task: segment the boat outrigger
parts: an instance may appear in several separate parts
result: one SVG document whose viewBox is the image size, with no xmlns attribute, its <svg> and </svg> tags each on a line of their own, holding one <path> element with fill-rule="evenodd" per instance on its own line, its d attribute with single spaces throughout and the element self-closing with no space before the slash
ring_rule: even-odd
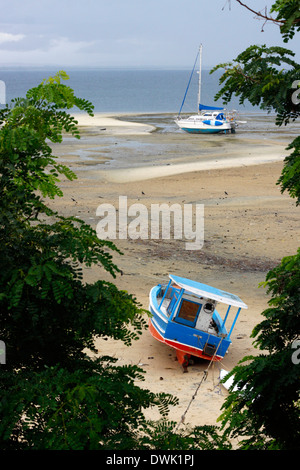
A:
<svg viewBox="0 0 300 470">
<path fill-rule="evenodd" d="M 150 296 L 150 311 L 152 315 L 149 321 L 149 331 L 155 339 L 175 349 L 179 363 L 183 366 L 184 371 L 186 371 L 190 358 L 194 356 L 208 360 L 219 361 L 223 358 L 232 342 L 230 338 L 241 309 L 247 309 L 247 306 L 238 296 L 204 284 L 174 275 L 169 275 L 170 281 L 165 284 L 158 284 L 151 289 Z M 229 332 L 225 325 L 228 318 L 232 306 L 236 310 Z M 216 308 L 218 303 L 226 305 L 226 313 L 222 319 Z"/>
</svg>

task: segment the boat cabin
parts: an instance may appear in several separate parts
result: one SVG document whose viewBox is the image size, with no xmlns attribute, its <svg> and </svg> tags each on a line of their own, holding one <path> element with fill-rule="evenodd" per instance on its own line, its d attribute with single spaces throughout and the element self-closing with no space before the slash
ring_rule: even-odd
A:
<svg viewBox="0 0 300 470">
<path fill-rule="evenodd" d="M 240 312 L 241 308 L 248 308 L 246 304 L 235 295 L 207 285 L 176 276 L 170 275 L 170 280 L 168 284 L 164 285 L 159 284 L 152 289 L 150 295 L 150 310 L 153 315 L 149 323 L 151 334 L 157 339 L 177 349 L 177 356 L 182 364 L 182 356 L 187 359 L 192 355 L 208 359 L 219 360 L 223 357 L 231 343 L 230 337 Z M 237 312 L 233 312 L 233 321 L 228 332 L 225 324 L 229 318 L 231 307 L 236 307 Z M 222 304 L 226 306 L 223 318 L 217 309 Z"/>
<path fill-rule="evenodd" d="M 210 299 L 202 297 L 200 298 L 185 292 L 180 293 L 180 289 L 176 287 L 171 288 L 169 292 L 164 292 L 165 297 L 161 305 L 161 309 L 171 320 L 183 325 L 200 330 L 216 334 L 217 330 L 216 325 L 212 318 L 216 306 L 216 302 Z M 179 297 L 181 301 L 178 301 Z"/>
<path fill-rule="evenodd" d="M 212 111 L 208 112 L 197 114 L 192 115 L 185 119 L 182 120 L 189 121 L 201 121 L 211 119 L 211 120 L 226 121 L 226 115 L 222 112 L 217 111 Z"/>
</svg>

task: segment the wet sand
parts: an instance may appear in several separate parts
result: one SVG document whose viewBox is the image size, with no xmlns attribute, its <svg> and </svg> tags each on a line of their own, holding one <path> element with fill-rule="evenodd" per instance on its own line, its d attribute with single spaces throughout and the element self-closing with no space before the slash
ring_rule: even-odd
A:
<svg viewBox="0 0 300 470">
<path fill-rule="evenodd" d="M 160 132 L 139 117 L 117 120 L 113 116 L 99 115 L 93 119 L 78 117 L 82 138 L 77 142 L 68 135 L 61 146 L 54 146 L 54 153 L 77 174 L 78 179 L 72 182 L 62 181 L 60 185 L 64 193 L 64 197 L 48 203 L 65 215 L 71 215 L 81 218 L 96 228 L 99 218 L 95 215 L 99 204 L 108 203 L 118 208 L 119 196 L 127 196 L 128 205 L 138 202 L 144 204 L 150 212 L 153 203 L 204 204 L 204 244 L 201 250 L 186 250 L 184 240 L 142 239 L 113 240 L 124 255 L 115 255 L 114 260 L 123 273 L 114 281 L 100 266 L 84 270 L 87 283 L 101 278 L 113 281 L 120 288 L 132 293 L 144 307 L 148 309 L 148 296 L 153 285 L 167 281 L 170 273 L 200 281 L 236 294 L 248 305 L 248 309 L 241 312 L 232 336 L 232 345 L 222 362 L 211 366 L 206 380 L 201 386 L 185 418 L 185 425 L 215 424 L 227 391 L 219 382 L 219 368 L 230 370 L 247 354 L 257 354 L 250 336 L 254 326 L 262 320 L 261 312 L 267 307 L 268 296 L 263 288 L 258 288 L 259 283 L 265 280 L 266 272 L 276 265 L 282 257 L 295 254 L 299 244 L 299 209 L 287 194 L 281 194 L 277 181 L 281 171 L 289 137 L 279 132 L 253 133 L 249 122 L 248 130 L 233 135 L 195 136 L 176 131 Z M 206 361 L 196 360 L 185 375 L 176 360 L 175 351 L 153 339 L 148 330 L 130 347 L 125 347 L 121 342 L 96 340 L 99 353 L 116 357 L 119 364 L 138 364 L 145 370 L 145 380 L 138 385 L 156 392 L 169 392 L 179 398 L 179 406 L 171 410 L 169 418 L 178 422 L 185 411 L 208 365 Z M 151 418 L 156 417 L 151 409 Z"/>
</svg>

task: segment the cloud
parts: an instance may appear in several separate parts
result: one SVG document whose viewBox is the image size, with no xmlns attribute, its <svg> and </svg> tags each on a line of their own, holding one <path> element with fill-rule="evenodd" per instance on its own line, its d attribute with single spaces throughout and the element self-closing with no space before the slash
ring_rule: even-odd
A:
<svg viewBox="0 0 300 470">
<path fill-rule="evenodd" d="M 218 63 L 229 61 L 251 44 L 260 43 L 282 45 L 278 27 L 270 25 L 261 33 L 261 25 L 251 17 L 248 11 L 232 2 L 232 8 L 223 8 L 225 0 L 206 2 L 199 0 L 190 0 L 188 9 L 182 0 L 152 0 L 146 3 L 139 0 L 84 0 L 26 0 L 28 1 L 12 0 L 5 2 L 1 6 L 0 29 L 0 64 L 72 65 L 95 66 L 162 66 L 189 67 L 193 64 L 199 43 L 203 41 L 203 67 L 211 67 Z M 291 47 L 299 57 L 300 52 L 299 43 L 294 41 Z M 252 0 L 254 10 L 260 8 L 260 0 Z M 264 0 L 269 3 L 275 0 Z"/>
<path fill-rule="evenodd" d="M 72 40 L 65 36 L 59 36 L 53 39 L 47 35 L 26 35 L 25 39 L 19 43 L 9 43 L 1 44 L 1 35 L 0 38 L 1 62 L 6 65 L 11 65 L 14 63 L 17 65 L 32 65 L 34 64 L 42 66 L 50 65 L 51 66 L 76 66 L 81 64 L 86 65 L 90 63 L 94 63 L 93 57 L 99 52 L 94 41 L 76 40 Z"/>
<path fill-rule="evenodd" d="M 21 34 L 13 34 L 4 32 L 0 32 L 0 44 L 1 44 L 9 42 L 16 42 L 20 41 L 25 38 L 25 35 Z"/>
<path fill-rule="evenodd" d="M 95 43 L 95 41 L 71 41 L 69 38 L 65 37 L 58 37 L 60 38 L 51 39 L 50 42 L 50 48 L 49 46 L 50 51 L 55 52 L 57 51 L 65 53 L 65 54 L 70 53 L 75 53 L 80 50 L 87 47 L 93 46 Z"/>
</svg>

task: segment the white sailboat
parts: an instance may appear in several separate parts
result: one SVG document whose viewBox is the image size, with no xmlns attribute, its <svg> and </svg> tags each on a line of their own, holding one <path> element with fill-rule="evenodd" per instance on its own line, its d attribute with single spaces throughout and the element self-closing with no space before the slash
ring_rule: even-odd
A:
<svg viewBox="0 0 300 470">
<path fill-rule="evenodd" d="M 195 133 L 199 134 L 206 133 L 219 133 L 234 132 L 236 124 L 234 114 L 225 114 L 224 108 L 209 106 L 201 104 L 201 80 L 202 58 L 202 44 L 201 44 L 196 58 L 195 65 L 199 54 L 199 71 L 198 94 L 198 114 L 195 114 L 186 118 L 180 118 L 181 109 L 176 119 L 175 123 L 183 130 L 189 133 Z M 181 110 L 184 103 L 184 101 L 182 102 Z M 192 72 L 193 75 L 194 68 Z M 188 86 L 189 88 L 190 80 Z M 186 97 L 187 90 L 185 94 Z"/>
</svg>

